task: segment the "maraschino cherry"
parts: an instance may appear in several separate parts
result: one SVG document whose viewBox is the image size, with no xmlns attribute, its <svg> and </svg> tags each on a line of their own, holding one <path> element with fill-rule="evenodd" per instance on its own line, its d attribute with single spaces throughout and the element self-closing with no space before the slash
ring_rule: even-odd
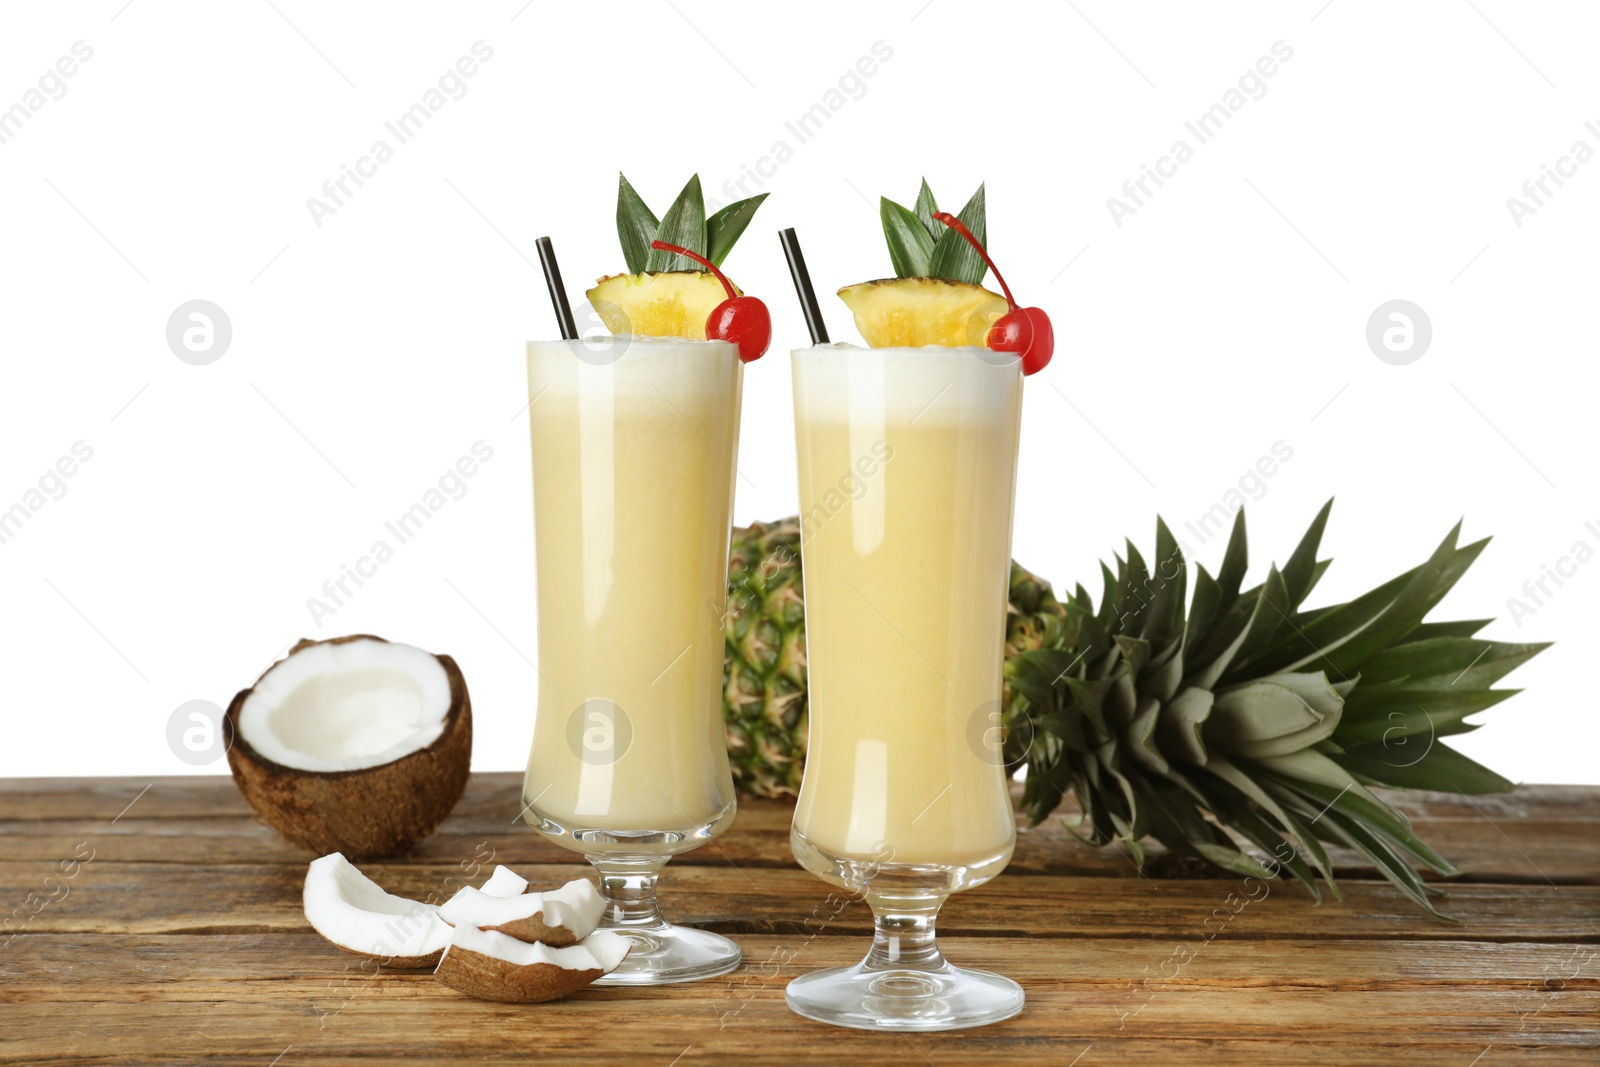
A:
<svg viewBox="0 0 1600 1067">
<path fill-rule="evenodd" d="M 736 295 L 733 286 L 722 272 L 705 258 L 688 249 L 657 240 L 652 242 L 652 248 L 685 256 L 701 264 L 719 280 L 726 290 L 728 298 L 716 306 L 708 317 L 704 330 L 708 339 L 725 341 L 736 344 L 741 362 L 751 362 L 761 357 L 769 347 L 772 332 L 770 314 L 764 303 L 757 297 Z"/>
<path fill-rule="evenodd" d="M 1053 329 L 1049 317 L 1042 309 L 1035 307 L 1020 308 L 1014 299 L 1003 277 L 983 246 L 954 214 L 940 211 L 931 216 L 956 231 L 972 245 L 993 272 L 1003 291 L 1010 308 L 1009 312 L 993 323 L 985 340 L 991 350 L 1018 353 L 1022 358 L 1022 368 L 1025 375 L 1031 375 L 1043 369 L 1050 361 L 1053 354 Z"/>
</svg>

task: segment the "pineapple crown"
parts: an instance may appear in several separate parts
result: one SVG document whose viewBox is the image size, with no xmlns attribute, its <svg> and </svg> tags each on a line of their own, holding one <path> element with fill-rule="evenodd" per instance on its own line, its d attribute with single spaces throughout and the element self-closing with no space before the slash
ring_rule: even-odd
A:
<svg viewBox="0 0 1600 1067">
<path fill-rule="evenodd" d="M 1332 500 L 1328 501 L 1281 570 L 1273 565 L 1262 584 L 1241 592 L 1247 561 L 1244 511 L 1239 512 L 1217 576 L 1199 566 L 1185 617 L 1188 566 L 1165 522 L 1156 521 L 1156 567 L 1149 567 L 1130 541 L 1114 572 L 1102 564 L 1104 591 L 1098 607 L 1081 585 L 1060 606 L 1060 624 L 1040 649 L 1023 653 L 1008 667 L 1007 682 L 1019 694 L 1016 715 L 1033 727 L 1010 757 L 1029 766 L 1023 801 L 1037 825 L 1072 791 L 1081 805 L 1080 836 L 1097 845 L 1120 839 L 1142 866 L 1141 838 L 1150 834 L 1170 849 L 1245 875 L 1276 879 L 1286 869 L 1318 899 L 1317 875 L 1338 895 L 1324 841 L 1360 852 L 1409 898 L 1438 918 L 1429 897 L 1443 894 L 1416 874 L 1413 862 L 1447 876 L 1456 869 L 1416 836 L 1404 815 L 1368 789 L 1372 786 L 1482 793 L 1508 790 L 1513 784 L 1439 740 L 1477 728 L 1464 719 L 1517 693 L 1493 684 L 1549 645 L 1490 642 L 1473 636 L 1488 620 L 1425 623 L 1424 619 L 1485 548 L 1487 539 L 1459 547 L 1459 523 L 1424 564 L 1347 603 L 1303 611 L 1301 605 L 1331 561 L 1316 558 Z M 1264 863 L 1246 844 L 1270 856 Z"/>
<path fill-rule="evenodd" d="M 629 273 L 673 271 L 702 271 L 702 266 L 684 255 L 652 248 L 652 242 L 659 240 L 698 253 L 715 265 L 720 266 L 768 194 L 764 193 L 729 204 L 707 218 L 700 181 L 697 174 L 692 176 L 664 215 L 659 220 L 620 172 L 616 218 L 619 238 Z"/>
<path fill-rule="evenodd" d="M 940 210 L 924 177 L 912 211 L 887 198 L 880 198 L 880 216 L 893 268 L 898 278 L 932 278 L 975 285 L 982 283 L 989 269 L 982 257 L 955 229 L 937 221 L 933 216 Z M 987 245 L 984 184 L 980 185 L 958 214 L 959 218 L 980 244 Z"/>
</svg>

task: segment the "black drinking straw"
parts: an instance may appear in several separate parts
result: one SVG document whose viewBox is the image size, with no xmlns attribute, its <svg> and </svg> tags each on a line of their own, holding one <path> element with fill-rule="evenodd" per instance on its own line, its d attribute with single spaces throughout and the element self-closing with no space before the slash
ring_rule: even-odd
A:
<svg viewBox="0 0 1600 1067">
<path fill-rule="evenodd" d="M 575 340 L 578 336 L 571 308 L 562 281 L 559 268 L 550 238 L 545 236 L 537 239 L 536 245 L 562 339 Z"/>
<path fill-rule="evenodd" d="M 794 228 L 787 228 L 780 231 L 779 236 L 813 344 L 818 345 L 829 344 L 829 337 Z"/>
</svg>

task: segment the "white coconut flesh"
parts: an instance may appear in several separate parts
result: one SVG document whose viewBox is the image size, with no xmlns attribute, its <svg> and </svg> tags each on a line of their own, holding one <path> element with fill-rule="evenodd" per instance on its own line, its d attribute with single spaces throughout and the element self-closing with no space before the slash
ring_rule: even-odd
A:
<svg viewBox="0 0 1600 1067">
<path fill-rule="evenodd" d="M 437 917 L 437 906 L 392 895 L 365 876 L 338 852 L 311 861 L 302 894 L 306 919 L 325 938 L 348 951 L 379 958 L 404 958 L 425 957 L 441 952 L 449 943 L 452 929 Z"/>
<path fill-rule="evenodd" d="M 513 897 L 525 893 L 529 883 L 523 878 L 503 865 L 497 865 L 490 877 L 480 888 L 479 892 L 498 897 Z"/>
<path fill-rule="evenodd" d="M 261 755 L 283 766 L 311 772 L 353 771 L 385 765 L 432 744 L 442 734 L 451 704 L 449 680 L 437 657 L 413 646 L 366 639 L 311 645 L 279 662 L 261 678 L 240 709 L 238 725 L 242 738 Z"/>
<path fill-rule="evenodd" d="M 445 948 L 451 938 L 450 926 L 440 918 L 438 906 L 390 894 L 362 873 L 339 852 L 314 860 L 309 866 L 303 892 L 305 918 L 323 937 L 349 951 L 378 958 L 409 958 L 434 956 Z M 493 899 L 496 894 L 513 897 L 525 890 L 528 882 L 501 865 L 480 889 L 472 890 Z"/>
<path fill-rule="evenodd" d="M 586 879 L 574 879 L 556 890 L 500 896 L 489 893 L 490 884 L 486 883 L 482 890 L 465 886 L 438 910 L 440 918 L 456 927 L 468 926 L 483 928 L 500 927 L 541 914 L 540 922 L 547 928 L 562 928 L 569 932 L 572 940 L 582 940 L 595 930 L 605 909 L 605 900 L 593 883 Z"/>
<path fill-rule="evenodd" d="M 554 947 L 540 943 L 521 941 L 496 931 L 483 930 L 469 925 L 456 926 L 445 953 L 445 960 L 456 950 L 475 953 L 518 967 L 527 967 L 542 964 L 572 971 L 598 970 L 603 974 L 613 971 L 628 953 L 633 944 L 625 937 L 609 931 L 595 931 L 574 945 Z"/>
</svg>

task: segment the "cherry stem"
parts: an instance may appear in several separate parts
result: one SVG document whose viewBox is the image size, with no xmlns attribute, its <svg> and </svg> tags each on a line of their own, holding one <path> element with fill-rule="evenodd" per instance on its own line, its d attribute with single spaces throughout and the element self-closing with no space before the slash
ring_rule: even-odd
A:
<svg viewBox="0 0 1600 1067">
<path fill-rule="evenodd" d="M 996 276 L 1012 311 L 1018 310 L 1018 306 L 1012 295 L 1006 282 L 984 247 L 961 221 L 958 217 L 948 212 L 941 211 L 933 214 L 933 218 L 956 231 L 969 242 Z"/>
<path fill-rule="evenodd" d="M 718 279 L 725 288 L 728 298 L 732 299 L 738 296 L 734 288 L 727 278 L 716 266 L 700 255 L 688 249 L 657 240 L 652 242 L 652 248 L 682 255 L 701 264 Z"/>
</svg>

